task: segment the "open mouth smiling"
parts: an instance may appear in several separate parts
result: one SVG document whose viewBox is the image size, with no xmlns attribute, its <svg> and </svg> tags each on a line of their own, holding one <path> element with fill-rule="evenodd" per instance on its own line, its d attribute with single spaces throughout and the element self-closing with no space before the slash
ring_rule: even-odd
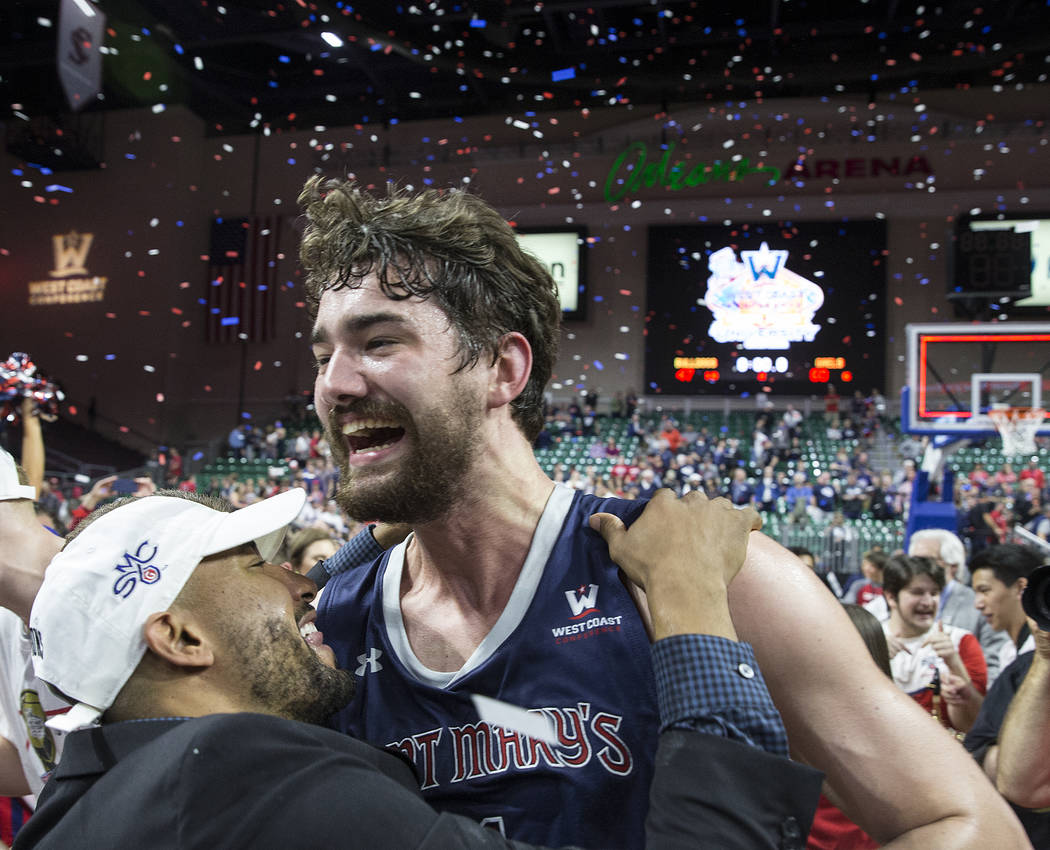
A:
<svg viewBox="0 0 1050 850">
<path fill-rule="evenodd" d="M 304 616 L 299 619 L 298 626 L 299 632 L 306 643 L 312 646 L 320 646 L 323 642 L 323 635 L 315 626 L 316 613 L 315 609 L 310 609 Z"/>
<path fill-rule="evenodd" d="M 347 442 L 350 452 L 354 454 L 360 454 L 379 451 L 392 446 L 404 436 L 405 430 L 395 422 L 389 420 L 371 419 L 362 419 L 344 424 L 341 429 L 342 434 L 347 438 Z"/>
</svg>

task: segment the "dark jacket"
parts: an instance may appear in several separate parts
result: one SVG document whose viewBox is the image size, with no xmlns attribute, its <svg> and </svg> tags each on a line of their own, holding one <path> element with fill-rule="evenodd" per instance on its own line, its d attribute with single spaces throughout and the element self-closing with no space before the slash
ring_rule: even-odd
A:
<svg viewBox="0 0 1050 850">
<path fill-rule="evenodd" d="M 303 847 L 464 848 L 525 847 L 458 815 L 436 813 L 421 798 L 412 768 L 398 756 L 327 729 L 257 714 L 219 714 L 200 718 L 133 721 L 75 732 L 67 738 L 61 763 L 41 795 L 37 811 L 19 835 L 14 848 L 152 848 L 252 848 L 258 850 Z M 661 736 L 647 830 L 649 847 L 803 848 L 819 792 L 821 773 L 736 741 L 690 731 L 668 731 Z"/>
</svg>

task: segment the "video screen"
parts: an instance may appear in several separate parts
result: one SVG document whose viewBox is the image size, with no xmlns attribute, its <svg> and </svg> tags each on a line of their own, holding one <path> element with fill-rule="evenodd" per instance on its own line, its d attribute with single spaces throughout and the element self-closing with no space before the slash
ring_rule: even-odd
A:
<svg viewBox="0 0 1050 850">
<path fill-rule="evenodd" d="M 843 394 L 885 388 L 885 227 L 882 221 L 811 222 L 771 222 L 653 227 L 649 232 L 645 374 L 648 394 L 822 395 L 830 382 Z"/>
<path fill-rule="evenodd" d="M 567 227 L 533 228 L 522 227 L 517 229 L 516 235 L 522 248 L 535 256 L 551 274 L 557 286 L 563 321 L 586 319 L 587 292 L 586 287 L 586 264 L 587 230 L 582 227 Z"/>
</svg>

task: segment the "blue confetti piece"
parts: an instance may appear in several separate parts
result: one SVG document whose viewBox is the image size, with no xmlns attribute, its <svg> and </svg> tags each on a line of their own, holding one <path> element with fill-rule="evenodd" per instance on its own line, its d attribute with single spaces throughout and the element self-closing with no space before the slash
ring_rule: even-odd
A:
<svg viewBox="0 0 1050 850">
<path fill-rule="evenodd" d="M 238 317 L 223 317 L 221 320 L 221 326 L 227 326 L 238 325 L 240 321 Z"/>
<path fill-rule="evenodd" d="M 576 75 L 575 68 L 570 67 L 564 69 L 553 71 L 551 76 L 553 81 L 556 82 L 568 79 L 574 79 Z"/>
</svg>

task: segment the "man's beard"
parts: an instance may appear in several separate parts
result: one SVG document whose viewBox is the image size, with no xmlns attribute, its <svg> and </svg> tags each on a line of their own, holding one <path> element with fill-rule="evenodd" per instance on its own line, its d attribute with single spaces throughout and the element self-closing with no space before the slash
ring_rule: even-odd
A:
<svg viewBox="0 0 1050 850">
<path fill-rule="evenodd" d="M 361 413 L 355 405 L 336 410 L 336 414 L 350 412 L 365 418 L 391 419 L 401 424 L 404 429 L 402 440 L 410 441 L 410 451 L 402 457 L 395 473 L 372 476 L 369 469 L 358 473 L 350 466 L 342 434 L 332 416 L 327 424 L 329 444 L 341 471 L 335 498 L 340 507 L 353 519 L 422 524 L 443 517 L 452 509 L 463 489 L 466 475 L 476 455 L 480 438 L 481 412 L 471 407 L 471 399 L 458 394 L 443 407 L 425 412 L 416 420 L 401 405 L 389 404 L 380 406 L 368 405 L 366 413 Z"/>
<path fill-rule="evenodd" d="M 239 657 L 238 661 L 247 673 L 253 699 L 270 713 L 290 719 L 317 725 L 325 725 L 329 717 L 349 704 L 354 694 L 355 682 L 350 671 L 335 669 L 324 664 L 298 633 L 293 631 L 293 626 L 282 618 L 274 620 L 252 631 L 251 637 L 231 635 L 230 639 Z"/>
</svg>

